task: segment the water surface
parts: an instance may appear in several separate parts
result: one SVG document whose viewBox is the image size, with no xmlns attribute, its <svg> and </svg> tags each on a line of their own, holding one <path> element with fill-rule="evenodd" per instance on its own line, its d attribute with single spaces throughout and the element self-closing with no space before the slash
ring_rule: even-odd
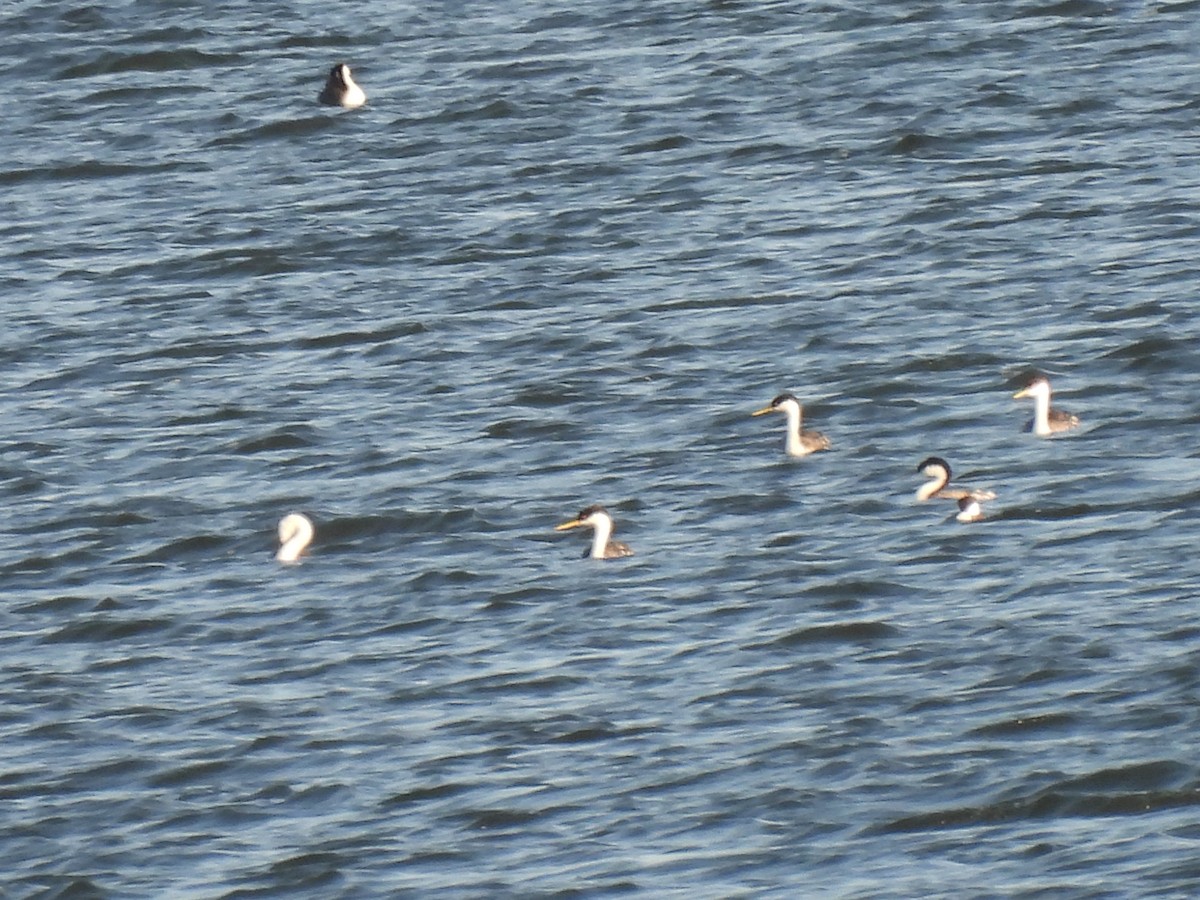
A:
<svg viewBox="0 0 1200 900">
<path fill-rule="evenodd" d="M 3 870 L 17 897 L 452 896 L 1193 896 L 1200 887 L 1196 732 L 1200 631 L 1193 622 L 1200 327 L 1192 300 L 1198 205 L 1196 3 L 827 4 L 616 2 L 595 11 L 548 0 L 519 6 L 135 5 L 18 4 L 0 27 L 8 85 L 1 244 L 0 645 Z M 1000 496 L 977 526 L 955 523 L 952 504 L 915 504 L 916 464 L 933 453 Z M 1010 396 L 1030 371 L 1046 371 L 1082 429 L 1050 442 L 1020 432 L 1032 410 Z M 552 528 L 589 503 L 605 503 L 638 555 L 609 565 L 580 559 L 587 540 Z M 782 419 L 749 414 L 788 389 L 835 448 L 798 462 L 783 456 Z M 315 551 L 295 568 L 273 562 L 275 522 L 297 508 L 318 521 Z M 315 104 L 325 71 L 346 60 L 371 99 L 355 112 Z"/>
</svg>

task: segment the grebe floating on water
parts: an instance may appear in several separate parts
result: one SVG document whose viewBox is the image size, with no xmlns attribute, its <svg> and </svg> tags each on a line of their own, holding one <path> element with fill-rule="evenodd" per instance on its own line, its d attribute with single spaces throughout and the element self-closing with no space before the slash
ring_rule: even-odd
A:
<svg viewBox="0 0 1200 900">
<path fill-rule="evenodd" d="M 556 526 L 554 530 L 563 531 L 579 527 L 593 527 L 593 538 L 590 550 L 584 556 L 596 559 L 615 559 L 634 555 L 632 549 L 625 543 L 611 539 L 614 525 L 612 518 L 604 508 L 598 505 L 592 505 L 581 510 L 575 518 Z"/>
<path fill-rule="evenodd" d="M 1051 390 L 1049 381 L 1043 376 L 1037 376 L 1027 386 L 1013 395 L 1014 400 L 1032 396 L 1035 400 L 1035 415 L 1024 427 L 1024 431 L 1030 431 L 1039 436 L 1045 436 L 1079 427 L 1080 421 L 1077 416 L 1058 409 L 1050 408 Z"/>
<path fill-rule="evenodd" d="M 958 500 L 958 505 L 959 511 L 955 517 L 958 521 L 966 523 L 979 521 L 985 518 L 981 505 L 978 499 L 970 497 L 965 497 Z"/>
<path fill-rule="evenodd" d="M 957 500 L 990 500 L 996 498 L 993 491 L 959 487 L 947 487 L 952 475 L 950 465 L 941 457 L 929 457 L 918 465 L 917 472 L 931 478 L 916 491 L 916 498 L 920 503 L 935 498 Z"/>
<path fill-rule="evenodd" d="M 326 85 L 319 95 L 318 99 L 320 103 L 332 106 L 341 106 L 347 108 L 355 108 L 364 104 L 367 98 L 363 91 L 352 78 L 349 66 L 344 63 L 340 63 L 333 66 L 330 71 Z"/>
<path fill-rule="evenodd" d="M 828 438 L 820 432 L 814 430 L 802 431 L 802 407 L 800 401 L 791 393 L 784 393 L 775 397 L 768 406 L 752 413 L 753 417 L 773 412 L 784 413 L 787 417 L 787 434 L 785 448 L 788 455 L 795 457 L 802 457 L 821 450 L 829 449 L 831 444 Z"/>
<path fill-rule="evenodd" d="M 288 563 L 296 562 L 314 538 L 314 527 L 312 521 L 305 515 L 298 513 L 291 513 L 281 520 L 278 527 L 278 534 L 281 545 L 276 555 L 276 560 Z"/>
</svg>

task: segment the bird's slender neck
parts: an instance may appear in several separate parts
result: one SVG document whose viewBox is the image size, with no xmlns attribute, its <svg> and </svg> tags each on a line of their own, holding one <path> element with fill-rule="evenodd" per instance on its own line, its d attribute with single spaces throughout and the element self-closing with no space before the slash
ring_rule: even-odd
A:
<svg viewBox="0 0 1200 900">
<path fill-rule="evenodd" d="M 596 516 L 593 525 L 593 538 L 590 556 L 594 559 L 604 559 L 613 528 L 612 520 L 605 516 Z"/>
<path fill-rule="evenodd" d="M 937 474 L 929 475 L 930 479 L 918 489 L 917 494 L 918 501 L 923 501 L 927 500 L 938 493 L 948 483 L 949 477 L 947 473 L 943 470 L 936 470 Z"/>
<path fill-rule="evenodd" d="M 1035 403 L 1034 428 L 1035 433 L 1043 436 L 1052 433 L 1049 424 L 1050 390 L 1041 390 L 1034 395 Z"/>
<path fill-rule="evenodd" d="M 804 452 L 801 436 L 802 420 L 802 410 L 798 403 L 788 403 L 784 408 L 787 418 L 787 426 L 786 449 L 789 454 L 798 455 Z"/>
<path fill-rule="evenodd" d="M 306 520 L 291 521 L 286 532 L 286 536 L 276 556 L 279 561 L 286 562 L 296 562 L 313 538 L 313 530 Z"/>
</svg>

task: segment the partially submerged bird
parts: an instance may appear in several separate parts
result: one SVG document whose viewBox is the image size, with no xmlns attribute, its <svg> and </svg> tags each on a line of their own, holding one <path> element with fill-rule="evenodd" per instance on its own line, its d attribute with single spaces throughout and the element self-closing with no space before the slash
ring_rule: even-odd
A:
<svg viewBox="0 0 1200 900">
<path fill-rule="evenodd" d="M 315 531 L 312 521 L 306 516 L 300 513 L 290 513 L 280 521 L 278 528 L 279 541 L 281 545 L 275 557 L 280 562 L 292 563 L 297 561 L 306 549 L 313 539 Z"/>
<path fill-rule="evenodd" d="M 1024 427 L 1024 431 L 1030 431 L 1039 436 L 1048 436 L 1055 433 L 1066 431 L 1079 426 L 1080 421 L 1077 416 L 1051 407 L 1051 388 L 1048 379 L 1043 376 L 1037 376 L 1025 387 L 1013 395 L 1014 400 L 1032 396 L 1035 401 L 1035 415 Z"/>
<path fill-rule="evenodd" d="M 785 447 L 788 456 L 802 457 L 821 450 L 829 449 L 831 444 L 828 438 L 819 431 L 812 430 L 806 431 L 802 430 L 802 407 L 800 402 L 793 394 L 784 393 L 775 397 L 768 406 L 752 413 L 753 417 L 779 411 L 787 416 L 787 433 Z"/>
<path fill-rule="evenodd" d="M 964 497 L 958 500 L 958 505 L 959 511 L 955 517 L 958 521 L 966 523 L 979 521 L 985 518 L 979 500 L 971 497 Z"/>
<path fill-rule="evenodd" d="M 591 527 L 593 531 L 593 538 L 590 550 L 584 555 L 593 559 L 614 559 L 633 555 L 632 549 L 625 543 L 611 539 L 614 526 L 613 520 L 609 513 L 600 505 L 591 505 L 581 510 L 575 518 L 556 526 L 554 530 L 563 531 L 579 527 Z"/>
<path fill-rule="evenodd" d="M 956 500 L 992 500 L 996 495 L 992 491 L 961 487 L 948 487 L 951 476 L 951 469 L 949 463 L 939 457 L 928 457 L 918 465 L 917 472 L 926 476 L 930 479 L 917 490 L 916 498 L 920 503 L 934 498 Z"/>
<path fill-rule="evenodd" d="M 338 63 L 331 68 L 326 85 L 319 95 L 318 99 L 320 103 L 332 106 L 339 106 L 347 108 L 355 108 L 364 104 L 367 98 L 364 92 L 352 78 L 349 66 L 344 63 Z"/>
</svg>

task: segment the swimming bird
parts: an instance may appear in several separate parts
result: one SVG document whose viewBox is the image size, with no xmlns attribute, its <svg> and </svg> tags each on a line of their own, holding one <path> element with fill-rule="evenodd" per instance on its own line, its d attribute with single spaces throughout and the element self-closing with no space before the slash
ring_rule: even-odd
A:
<svg viewBox="0 0 1200 900">
<path fill-rule="evenodd" d="M 279 541 L 281 545 L 276 555 L 276 560 L 281 562 L 290 563 L 296 562 L 312 541 L 315 533 L 312 521 L 306 516 L 300 513 L 290 513 L 280 521 L 278 528 Z"/>
<path fill-rule="evenodd" d="M 318 100 L 325 105 L 355 108 L 364 104 L 367 98 L 364 92 L 352 78 L 349 66 L 344 63 L 338 63 L 331 68 L 326 85 L 319 95 Z"/>
<path fill-rule="evenodd" d="M 787 417 L 787 434 L 785 448 L 788 455 L 795 457 L 802 457 L 821 450 L 829 449 L 831 444 L 828 438 L 820 432 L 814 430 L 802 431 L 802 407 L 800 402 L 793 394 L 784 393 L 775 397 L 768 406 L 751 413 L 754 417 L 774 412 L 784 413 Z"/>
<path fill-rule="evenodd" d="M 1013 395 L 1014 400 L 1032 396 L 1035 401 L 1035 415 L 1024 427 L 1023 431 L 1031 431 L 1039 436 L 1045 436 L 1079 427 L 1080 421 L 1078 417 L 1062 410 L 1050 408 L 1051 388 L 1048 379 L 1043 376 L 1037 376 L 1027 386 Z"/>
<path fill-rule="evenodd" d="M 971 497 L 966 497 L 959 499 L 958 504 L 959 511 L 955 517 L 958 521 L 966 523 L 979 521 L 985 518 L 979 500 Z"/>
<path fill-rule="evenodd" d="M 592 546 L 585 556 L 594 559 L 614 559 L 633 555 L 632 549 L 625 543 L 610 539 L 614 528 L 613 518 L 601 505 L 591 505 L 581 510 L 575 518 L 556 526 L 554 530 L 563 531 L 579 527 L 591 527 L 593 531 Z"/>
<path fill-rule="evenodd" d="M 920 503 L 935 498 L 957 500 L 990 500 L 996 497 L 993 491 L 959 487 L 947 487 L 952 475 L 950 465 L 941 457 L 928 457 L 918 465 L 917 472 L 926 476 L 930 479 L 917 490 L 916 498 Z"/>
</svg>

